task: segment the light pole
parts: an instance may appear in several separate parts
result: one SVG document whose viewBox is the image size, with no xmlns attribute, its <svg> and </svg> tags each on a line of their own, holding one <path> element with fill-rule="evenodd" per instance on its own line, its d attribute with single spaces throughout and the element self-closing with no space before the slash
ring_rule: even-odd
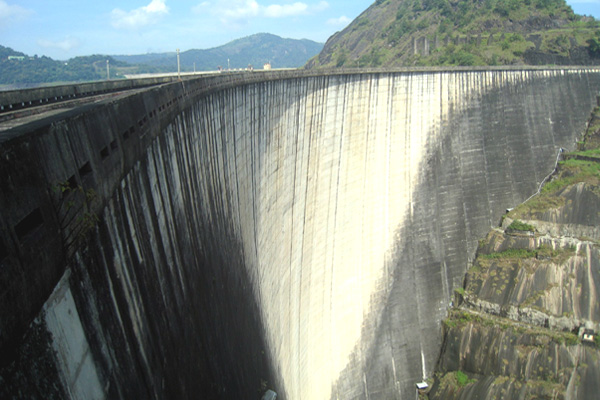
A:
<svg viewBox="0 0 600 400">
<path fill-rule="evenodd" d="M 106 64 L 107 76 L 107 80 L 110 80 L 110 73 L 109 60 L 106 60 Z"/>
<path fill-rule="evenodd" d="M 180 49 L 177 49 L 177 57 L 178 73 L 178 79 L 181 79 L 180 72 Z"/>
<path fill-rule="evenodd" d="M 228 57 L 228 71 L 230 71 L 230 60 Z"/>
</svg>

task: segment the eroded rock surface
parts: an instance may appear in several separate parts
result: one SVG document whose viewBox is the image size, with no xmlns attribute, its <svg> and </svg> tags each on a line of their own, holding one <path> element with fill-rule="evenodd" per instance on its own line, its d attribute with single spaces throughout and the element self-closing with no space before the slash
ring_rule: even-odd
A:
<svg viewBox="0 0 600 400">
<path fill-rule="evenodd" d="M 597 148 L 587 143 L 580 143 L 580 151 L 564 156 L 550 182 L 533 198 L 507 213 L 499 227 L 490 231 L 486 238 L 480 241 L 476 259 L 465 277 L 464 287 L 456 290 L 457 307 L 452 310 L 444 325 L 444 344 L 430 392 L 421 396 L 431 399 L 596 399 L 600 390 L 600 342 L 597 335 L 600 330 L 600 306 L 598 302 L 600 283 L 600 191 L 599 187 L 600 161 Z M 590 121 L 586 138 L 593 137 L 598 108 Z"/>
</svg>

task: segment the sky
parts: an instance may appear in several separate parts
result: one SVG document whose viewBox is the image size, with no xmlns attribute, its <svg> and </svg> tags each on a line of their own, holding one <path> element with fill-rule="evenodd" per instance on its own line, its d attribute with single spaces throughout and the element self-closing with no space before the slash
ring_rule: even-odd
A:
<svg viewBox="0 0 600 400">
<path fill-rule="evenodd" d="M 183 51 L 191 49 L 206 49 L 222 45 L 235 39 L 262 32 L 271 33 L 285 38 L 308 39 L 323 43 L 335 32 L 341 30 L 372 4 L 372 0 L 133 0 L 0 0 L 0 44 L 29 55 L 48 56 L 62 61 L 76 56 L 96 54 L 120 55 L 175 51 L 178 47 Z M 566 0 L 576 13 L 593 16 L 600 20 L 600 0 Z"/>
</svg>

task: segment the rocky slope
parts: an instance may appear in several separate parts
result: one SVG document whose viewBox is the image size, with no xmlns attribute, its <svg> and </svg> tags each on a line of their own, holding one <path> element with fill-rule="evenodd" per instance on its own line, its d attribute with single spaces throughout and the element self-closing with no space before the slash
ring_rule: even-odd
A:
<svg viewBox="0 0 600 400">
<path fill-rule="evenodd" d="M 455 305 L 444 325 L 444 345 L 438 364 L 438 371 L 429 383 L 432 391 L 420 397 L 435 399 L 596 399 L 600 390 L 600 341 L 597 334 L 600 330 L 600 192 L 600 150 L 597 145 L 600 134 L 600 111 L 597 107 L 591 118 L 585 138 L 576 152 L 562 155 L 562 159 L 551 179 L 536 196 L 507 213 L 499 228 L 493 230 L 480 243 L 476 260 L 466 274 L 464 287 L 457 289 Z"/>
<path fill-rule="evenodd" d="M 518 64 L 541 65 L 549 64 L 566 65 L 579 65 L 600 64 L 600 24 L 592 18 L 575 15 L 564 0 L 378 0 L 344 30 L 333 35 L 327 42 L 321 53 L 308 62 L 307 68 L 330 67 L 379 67 L 437 65 L 499 65 Z"/>
</svg>

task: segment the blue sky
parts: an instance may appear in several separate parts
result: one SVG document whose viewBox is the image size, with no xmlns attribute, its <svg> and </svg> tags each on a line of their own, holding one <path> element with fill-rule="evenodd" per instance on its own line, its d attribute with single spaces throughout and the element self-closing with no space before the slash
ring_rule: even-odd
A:
<svg viewBox="0 0 600 400">
<path fill-rule="evenodd" d="M 372 4 L 373 0 L 122 0 L 0 0 L 0 44 L 31 55 L 44 55 L 61 60 L 80 55 L 101 54 L 138 54 L 167 51 L 210 48 L 221 45 L 238 38 L 261 32 L 272 33 L 286 38 L 307 39 L 323 42 L 334 33 L 340 30 Z M 600 0 L 567 0 L 575 12 L 600 18 Z"/>
</svg>

